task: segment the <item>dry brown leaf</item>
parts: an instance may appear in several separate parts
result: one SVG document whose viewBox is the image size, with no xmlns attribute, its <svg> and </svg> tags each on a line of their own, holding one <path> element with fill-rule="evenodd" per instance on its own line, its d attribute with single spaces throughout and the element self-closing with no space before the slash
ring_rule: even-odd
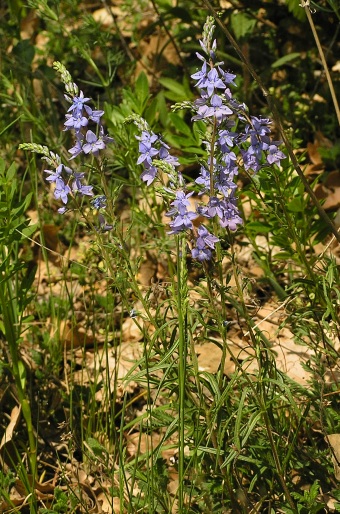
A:
<svg viewBox="0 0 340 514">
<path fill-rule="evenodd" d="M 180 60 L 175 47 L 165 32 L 159 27 L 155 33 L 140 41 L 138 47 L 139 54 L 143 58 L 136 63 L 135 76 L 138 77 L 143 70 L 146 74 L 151 84 L 155 77 L 158 75 L 162 68 L 166 67 L 167 63 L 170 63 L 174 65 L 180 65 Z"/>
<path fill-rule="evenodd" d="M 133 29 L 133 25 L 132 18 L 128 12 L 121 9 L 117 4 L 117 0 L 115 0 L 115 5 L 111 4 L 109 9 L 107 8 L 101 8 L 94 11 L 92 15 L 96 22 L 101 24 L 104 28 L 111 28 L 116 31 L 114 20 L 114 16 L 116 18 L 116 22 L 119 27 L 120 33 L 125 37 L 131 37 Z"/>
<path fill-rule="evenodd" d="M 150 252 L 146 252 L 146 259 L 140 266 L 138 275 L 137 279 L 140 284 L 144 286 L 149 286 L 156 277 L 157 269 L 157 260 L 154 255 Z"/>
<path fill-rule="evenodd" d="M 325 437 L 326 442 L 330 445 L 330 446 L 332 450 L 332 460 L 334 467 L 334 473 L 335 477 L 339 482 L 340 480 L 340 434 L 330 434 Z"/>
<path fill-rule="evenodd" d="M 30 39 L 31 39 L 37 29 L 39 22 L 39 18 L 35 9 L 29 9 L 28 12 L 27 16 L 22 19 L 20 25 L 20 34 L 21 40 Z"/>
<path fill-rule="evenodd" d="M 325 202 L 323 204 L 323 208 L 327 211 L 332 211 L 338 209 L 340 206 L 340 174 L 338 170 L 328 173 L 326 181 L 322 184 L 318 184 L 315 189 L 315 194 L 318 199 L 325 199 Z"/>
<path fill-rule="evenodd" d="M 120 499 L 117 497 L 112 498 L 109 494 L 102 491 L 102 492 L 98 494 L 97 498 L 97 502 L 100 504 L 102 513 L 105 514 L 124 514 L 127 512 L 125 508 L 122 512 L 120 509 Z"/>
<path fill-rule="evenodd" d="M 323 164 L 322 158 L 318 150 L 319 147 L 320 146 L 315 143 L 308 142 L 307 147 L 307 149 L 308 155 L 311 161 L 314 165 L 323 165 Z"/>
<path fill-rule="evenodd" d="M 137 383 L 132 380 L 126 384 L 125 380 L 128 373 L 138 360 L 142 357 L 143 351 L 142 345 L 136 344 L 129 342 L 122 342 L 117 349 L 98 348 L 96 352 L 88 351 L 84 354 L 83 350 L 79 349 L 74 352 L 74 358 L 76 363 L 81 366 L 81 370 L 73 372 L 72 376 L 73 382 L 85 386 L 95 383 L 102 386 L 95 394 L 95 400 L 102 403 L 102 409 L 106 409 L 110 406 L 102 400 L 107 399 L 108 391 L 116 390 L 118 400 L 125 392 L 132 393 L 137 389 Z"/>
<path fill-rule="evenodd" d="M 198 365 L 200 370 L 212 373 L 216 373 L 220 366 L 222 354 L 222 350 L 215 344 L 210 341 L 196 347 L 195 351 L 197 355 Z M 244 351 L 234 344 L 230 343 L 229 342 L 228 347 L 227 355 L 224 367 L 224 374 L 229 375 L 235 371 L 235 365 L 230 355 L 231 352 L 237 360 L 244 360 L 250 356 L 253 352 L 249 352 L 249 348 L 247 348 L 246 343 L 243 343 Z"/>
<path fill-rule="evenodd" d="M 143 323 L 141 320 L 141 324 L 139 328 L 133 319 L 129 317 L 124 321 L 122 325 L 121 330 L 122 341 L 127 342 L 131 344 L 138 342 L 142 340 L 144 336 L 143 333 Z"/>
<path fill-rule="evenodd" d="M 21 406 L 15 406 L 12 410 L 10 418 L 10 422 L 7 427 L 1 441 L 0 446 L 0 450 L 9 442 L 12 440 L 14 430 L 15 430 L 19 422 L 20 418 L 21 410 Z"/>
<path fill-rule="evenodd" d="M 21 410 L 21 406 L 14 406 L 11 412 L 10 421 L 6 429 L 1 441 L 0 446 L 0 463 L 5 471 L 9 465 L 11 465 L 18 460 L 18 456 L 15 445 L 13 441 L 13 434 L 18 425 L 20 420 Z"/>
<path fill-rule="evenodd" d="M 60 341 L 65 345 L 67 349 L 71 348 L 75 348 L 80 346 L 85 347 L 93 346 L 94 342 L 93 332 L 88 332 L 82 327 L 74 324 L 69 320 L 61 320 L 59 327 L 59 333 Z"/>
<path fill-rule="evenodd" d="M 154 449 L 160 443 L 161 437 L 159 434 L 155 432 L 151 435 L 139 432 L 134 433 L 126 435 L 127 443 L 127 448 L 126 446 L 127 451 L 130 456 L 143 455 L 147 453 L 151 453 L 152 449 Z"/>
<path fill-rule="evenodd" d="M 304 168 L 304 175 L 306 176 L 317 175 L 321 174 L 324 170 L 324 165 L 322 164 L 307 164 Z"/>
</svg>

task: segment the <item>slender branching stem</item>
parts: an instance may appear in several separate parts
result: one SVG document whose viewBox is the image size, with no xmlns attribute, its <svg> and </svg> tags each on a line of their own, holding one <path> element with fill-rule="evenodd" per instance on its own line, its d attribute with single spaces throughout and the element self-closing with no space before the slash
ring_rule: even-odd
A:
<svg viewBox="0 0 340 514">
<path fill-rule="evenodd" d="M 326 76 L 334 107 L 339 125 L 340 125 L 340 110 L 339 105 L 332 81 L 327 64 L 324 52 L 321 45 L 315 26 L 311 13 L 309 5 L 304 5 L 304 9 L 314 37 L 315 41 L 324 70 Z"/>
<path fill-rule="evenodd" d="M 184 502 L 185 456 L 185 403 L 186 381 L 187 353 L 187 306 L 188 302 L 187 275 L 186 252 L 186 239 L 184 235 L 176 237 L 177 255 L 177 302 L 178 324 L 178 334 L 179 340 L 178 353 L 178 365 L 179 409 L 179 426 L 178 430 L 179 434 L 178 476 L 179 483 L 178 494 L 178 508 L 181 513 L 185 512 Z"/>
</svg>

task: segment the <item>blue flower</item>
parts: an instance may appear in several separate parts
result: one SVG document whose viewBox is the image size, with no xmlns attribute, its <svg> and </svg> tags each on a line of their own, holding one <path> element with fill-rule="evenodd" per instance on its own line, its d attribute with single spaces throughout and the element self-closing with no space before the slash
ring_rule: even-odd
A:
<svg viewBox="0 0 340 514">
<path fill-rule="evenodd" d="M 269 125 L 271 124 L 271 120 L 266 118 L 251 116 L 250 119 L 251 119 L 252 127 L 250 128 L 250 132 L 253 132 L 260 136 L 264 136 L 269 133 L 270 133 L 270 129 Z"/>
<path fill-rule="evenodd" d="M 82 184 L 81 180 L 85 177 L 85 173 L 75 172 L 74 175 L 74 180 L 72 184 L 72 190 L 74 193 L 78 193 L 82 195 L 93 196 L 93 186 L 90 186 Z"/>
<path fill-rule="evenodd" d="M 159 152 L 157 149 L 153 148 L 150 142 L 142 142 L 142 140 L 139 144 L 139 149 L 140 155 L 137 161 L 137 165 L 138 164 L 144 163 L 145 160 L 150 166 L 152 163 L 152 158 L 156 156 Z"/>
<path fill-rule="evenodd" d="M 79 113 L 77 116 L 66 114 L 67 121 L 64 123 L 65 129 L 65 130 L 74 129 L 77 131 L 79 131 L 84 127 L 88 125 L 88 119 Z"/>
<path fill-rule="evenodd" d="M 179 214 L 183 215 L 188 212 L 187 206 L 188 208 L 190 205 L 189 197 L 193 196 L 193 192 L 186 194 L 182 191 L 177 191 L 176 194 L 176 198 L 172 203 L 177 210 Z"/>
<path fill-rule="evenodd" d="M 205 82 L 207 77 L 207 64 L 205 60 L 204 61 L 201 70 L 191 75 L 191 79 L 192 78 L 195 80 L 197 80 L 197 84 L 196 82 L 195 87 L 199 87 L 200 88 L 204 87 Z"/>
<path fill-rule="evenodd" d="M 226 88 L 226 84 L 222 81 L 215 67 L 208 72 L 207 77 L 204 83 L 201 87 L 206 88 L 209 96 L 212 96 L 215 90 L 215 88 L 221 89 L 225 89 Z"/>
<path fill-rule="evenodd" d="M 169 147 L 162 142 L 161 141 L 161 145 L 162 145 L 159 151 L 159 159 L 163 160 L 172 165 L 173 166 L 179 166 L 180 164 L 177 157 L 171 155 L 168 150 Z"/>
<path fill-rule="evenodd" d="M 218 133 L 218 137 L 217 141 L 219 145 L 221 150 L 223 153 L 228 152 L 230 147 L 233 147 L 233 141 L 237 135 L 235 132 L 232 132 L 228 130 L 220 130 Z"/>
<path fill-rule="evenodd" d="M 65 204 L 67 204 L 68 200 L 68 196 L 71 192 L 70 188 L 67 184 L 66 185 L 62 179 L 58 178 L 56 181 L 56 187 L 54 191 L 54 197 L 57 199 L 61 199 L 61 201 Z"/>
<path fill-rule="evenodd" d="M 113 226 L 113 225 L 107 223 L 103 215 L 99 213 L 98 218 L 99 224 L 99 228 L 96 230 L 99 232 L 106 232 L 112 230 Z"/>
<path fill-rule="evenodd" d="M 99 135 L 102 141 L 106 144 L 114 142 L 114 138 L 111 137 L 104 133 L 104 129 L 102 125 L 100 125 L 99 130 Z"/>
<path fill-rule="evenodd" d="M 152 132 L 144 131 L 142 131 L 141 136 L 136 136 L 136 139 L 139 140 L 144 143 L 151 144 L 151 145 L 157 141 L 159 139 L 157 135 Z"/>
<path fill-rule="evenodd" d="M 198 228 L 198 232 L 197 245 L 198 247 L 202 247 L 203 244 L 207 246 L 212 249 L 215 249 L 215 245 L 219 240 L 219 238 L 210 233 L 204 225 L 200 225 Z"/>
<path fill-rule="evenodd" d="M 76 117 L 82 112 L 84 104 L 90 100 L 90 98 L 85 98 L 83 93 L 81 90 L 78 97 L 76 96 L 72 98 L 72 105 L 69 107 L 68 112 L 72 112 L 74 113 Z"/>
<path fill-rule="evenodd" d="M 140 177 L 147 185 L 148 186 L 154 181 L 157 175 L 157 168 L 154 166 L 148 166 L 150 167 L 146 167 L 140 176 Z"/>
<path fill-rule="evenodd" d="M 222 98 L 218 95 L 214 94 L 211 98 L 203 97 L 195 102 L 196 107 L 198 105 L 197 113 L 192 119 L 193 121 L 198 120 L 210 118 L 214 117 L 219 123 L 228 116 L 234 113 L 228 106 L 223 104 Z M 206 103 L 209 99 L 210 101 L 210 105 Z"/>
<path fill-rule="evenodd" d="M 92 108 L 86 105 L 84 107 L 87 114 L 90 120 L 92 120 L 94 123 L 99 124 L 101 123 L 101 117 L 103 116 L 104 112 L 103 110 L 92 110 Z"/>
<path fill-rule="evenodd" d="M 207 261 L 211 260 L 212 256 L 212 253 L 210 249 L 204 246 L 203 248 L 195 247 L 191 250 L 192 258 L 196 259 L 201 262 Z"/>
<path fill-rule="evenodd" d="M 86 141 L 87 142 L 83 145 L 82 150 L 85 154 L 91 153 L 96 156 L 98 155 L 99 151 L 100 150 L 104 149 L 106 146 L 102 138 L 97 138 L 96 134 L 90 130 L 88 130 L 85 137 Z"/>
<path fill-rule="evenodd" d="M 83 147 L 82 144 L 83 138 L 78 138 L 80 139 L 77 139 L 75 144 L 72 148 L 67 151 L 72 155 L 71 160 L 77 157 L 83 151 Z"/>
<path fill-rule="evenodd" d="M 271 164 L 275 163 L 279 165 L 281 160 L 285 159 L 286 157 L 284 153 L 278 149 L 277 145 L 273 143 L 269 147 L 267 158 L 268 163 Z"/>
<path fill-rule="evenodd" d="M 174 219 L 169 225 L 172 230 L 168 233 L 171 234 L 177 234 L 188 229 L 192 229 L 193 227 L 192 220 L 197 218 L 197 214 L 195 212 L 189 211 L 182 214 L 178 214 Z M 169 212 L 165 215 L 169 216 Z"/>
<path fill-rule="evenodd" d="M 261 164 L 258 156 L 257 153 L 253 152 L 251 148 L 247 149 L 249 150 L 242 150 L 241 148 L 242 159 L 243 157 L 243 163 L 245 170 L 247 170 L 251 169 L 255 172 L 259 171 L 260 168 L 261 170 Z"/>
<path fill-rule="evenodd" d="M 202 190 L 200 194 L 202 194 L 207 191 L 209 192 L 210 190 L 210 171 L 208 170 L 203 166 L 201 166 L 199 175 L 195 182 L 196 183 L 203 186 Z"/>
<path fill-rule="evenodd" d="M 215 236 L 208 231 L 204 225 L 200 225 L 198 228 L 198 236 L 196 240 L 196 246 L 192 249 L 191 254 L 192 252 L 192 257 L 202 262 L 205 261 L 210 260 L 212 256 L 212 252 L 215 248 L 215 243 L 219 242 L 219 238 Z"/>
<path fill-rule="evenodd" d="M 236 86 L 234 80 L 236 77 L 236 75 L 229 72 L 224 71 L 219 65 L 218 68 L 218 69 L 223 79 L 226 84 L 231 84 L 234 86 Z M 221 64 L 223 64 L 222 62 Z"/>
<path fill-rule="evenodd" d="M 236 200 L 232 196 L 227 200 L 222 200 L 216 197 L 211 197 L 209 201 L 208 206 L 200 206 L 198 209 L 198 213 L 208 218 L 212 218 L 217 216 L 219 222 L 222 227 L 227 227 L 232 231 L 236 230 L 237 226 L 238 225 L 243 223 L 238 210 L 236 206 Z"/>
<path fill-rule="evenodd" d="M 98 210 L 101 209 L 105 209 L 106 207 L 106 205 L 107 199 L 105 195 L 100 195 L 91 200 L 91 203 L 94 209 Z"/>
<path fill-rule="evenodd" d="M 44 172 L 49 174 L 48 178 L 47 176 L 46 179 L 46 180 L 52 183 L 57 181 L 61 176 L 62 170 L 63 165 L 59 165 L 56 169 L 55 171 L 48 170 L 44 170 Z"/>
</svg>

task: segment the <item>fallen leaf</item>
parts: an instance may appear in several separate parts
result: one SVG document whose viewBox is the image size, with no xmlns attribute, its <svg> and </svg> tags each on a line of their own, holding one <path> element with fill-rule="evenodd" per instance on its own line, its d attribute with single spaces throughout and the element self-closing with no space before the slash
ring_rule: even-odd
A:
<svg viewBox="0 0 340 514">
<path fill-rule="evenodd" d="M 340 434 L 330 434 L 326 436 L 325 435 L 325 440 L 329 445 L 332 451 L 332 460 L 334 468 L 334 473 L 335 477 L 339 482 L 340 480 Z"/>
<path fill-rule="evenodd" d="M 13 433 L 17 426 L 19 422 L 21 411 L 21 406 L 15 406 L 12 410 L 10 418 L 10 422 L 7 427 L 1 441 L 0 446 L 0 452 L 4 446 L 10 441 L 12 440 Z"/>
<path fill-rule="evenodd" d="M 1 441 L 0 446 L 0 463 L 4 470 L 5 470 L 14 463 L 17 462 L 18 458 L 19 458 L 16 447 L 13 440 L 13 436 L 14 432 L 17 427 L 20 420 L 21 410 L 21 406 L 15 406 L 11 412 L 10 421 L 6 429 Z"/>
</svg>

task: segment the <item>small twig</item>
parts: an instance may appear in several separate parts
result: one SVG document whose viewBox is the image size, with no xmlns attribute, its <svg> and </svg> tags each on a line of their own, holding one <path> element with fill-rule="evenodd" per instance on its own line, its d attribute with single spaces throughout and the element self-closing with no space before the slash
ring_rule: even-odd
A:
<svg viewBox="0 0 340 514">
<path fill-rule="evenodd" d="M 312 31 L 318 50 L 322 63 L 325 73 L 330 91 L 334 106 L 338 121 L 340 126 L 340 111 L 339 106 L 333 85 L 333 84 L 328 68 L 324 53 L 313 21 L 309 6 L 306 2 L 302 6 L 304 9 Z"/>
<path fill-rule="evenodd" d="M 269 319 L 277 312 L 286 306 L 291 300 L 290 298 L 286 298 L 277 308 L 272 311 L 260 321 L 254 325 L 254 329 L 258 328 L 261 324 Z M 245 333 L 243 337 L 250 335 L 250 331 L 249 331 Z"/>
<path fill-rule="evenodd" d="M 179 49 L 174 38 L 173 37 L 171 33 L 167 27 L 165 23 L 162 15 L 159 10 L 155 1 L 151 0 L 152 5 L 159 19 L 159 20 L 171 42 L 179 59 L 184 70 L 188 69 L 187 68 L 185 62 L 184 62 Z"/>
<path fill-rule="evenodd" d="M 127 55 L 131 62 L 135 62 L 135 58 L 130 49 L 124 37 L 117 21 L 117 17 L 112 10 L 111 6 L 107 4 L 106 0 L 102 0 L 103 4 L 104 4 L 107 11 L 110 15 L 112 17 L 113 23 L 118 35 L 122 45 Z"/>
</svg>

